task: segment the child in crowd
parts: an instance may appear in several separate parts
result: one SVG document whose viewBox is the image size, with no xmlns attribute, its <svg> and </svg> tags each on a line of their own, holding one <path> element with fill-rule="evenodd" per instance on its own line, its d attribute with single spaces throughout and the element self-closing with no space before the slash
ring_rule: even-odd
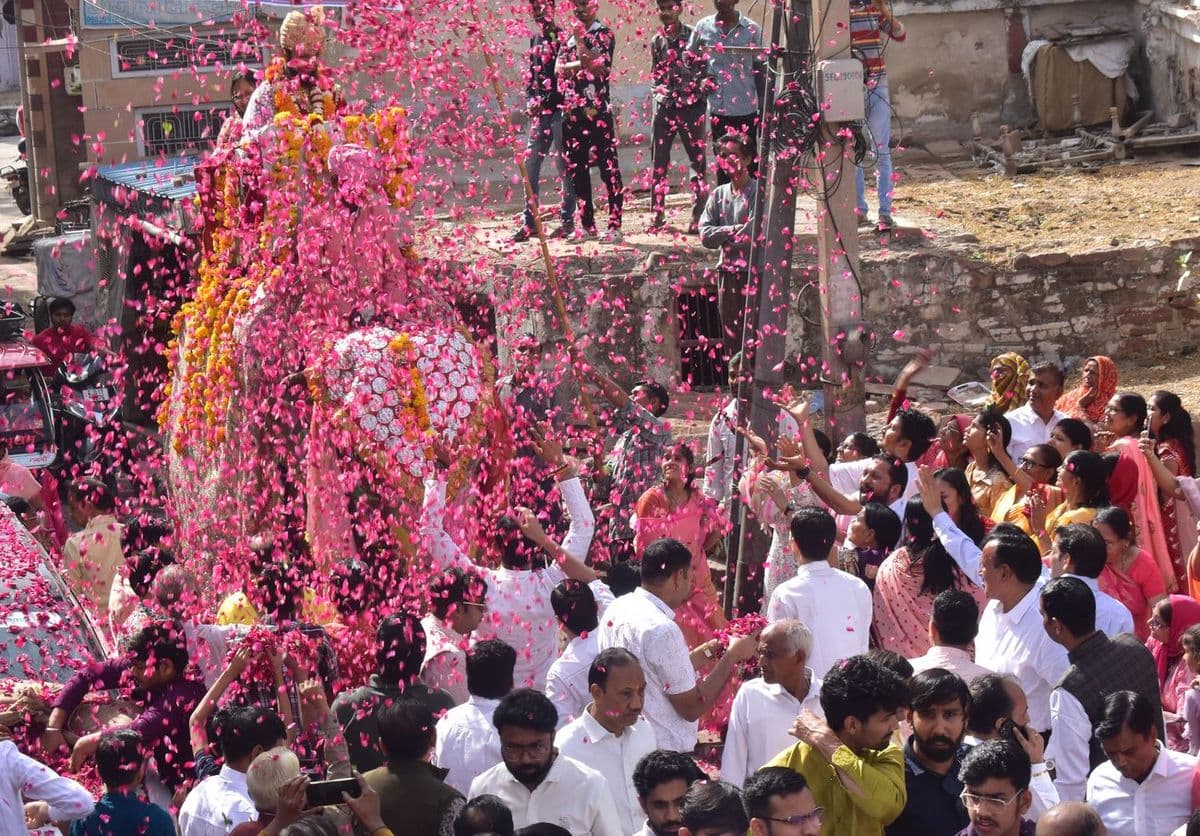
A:
<svg viewBox="0 0 1200 836">
<path fill-rule="evenodd" d="M 121 729 L 103 733 L 96 752 L 96 768 L 107 789 L 89 816 L 72 824 L 69 836 L 116 836 L 120 834 L 140 834 L 144 836 L 175 836 L 175 826 L 170 814 L 164 809 L 141 798 L 138 793 L 144 777 L 147 756 L 140 735 L 131 729 Z"/>
<path fill-rule="evenodd" d="M 902 524 L 898 515 L 884 504 L 875 502 L 867 502 L 849 525 L 844 546 L 838 552 L 839 568 L 862 579 L 873 592 L 877 572 L 882 562 L 895 548 L 900 539 Z"/>
</svg>

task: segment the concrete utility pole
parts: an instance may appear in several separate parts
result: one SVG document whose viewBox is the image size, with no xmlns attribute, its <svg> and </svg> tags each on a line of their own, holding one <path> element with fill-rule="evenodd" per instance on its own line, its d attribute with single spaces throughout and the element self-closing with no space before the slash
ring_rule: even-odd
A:
<svg viewBox="0 0 1200 836">
<path fill-rule="evenodd" d="M 861 365 L 868 347 L 868 331 L 862 320 L 862 290 L 859 280 L 857 220 L 854 210 L 855 184 L 854 144 L 844 129 L 848 126 L 830 122 L 835 109 L 826 109 L 817 145 L 817 161 L 814 174 L 823 180 L 818 186 L 818 216 L 817 227 L 819 284 L 822 307 L 824 406 L 830 438 L 865 429 L 864 392 Z M 850 56 L 849 0 L 813 0 L 815 60 Z"/>
<path fill-rule="evenodd" d="M 781 154 L 776 138 L 777 99 L 787 78 L 795 78 L 806 69 L 809 47 L 808 0 L 774 0 L 767 80 L 759 135 L 760 183 L 755 205 L 750 260 L 752 268 L 745 311 L 743 341 L 746 357 L 738 388 L 739 416 L 749 416 L 747 423 L 758 436 L 770 439 L 778 410 L 765 393 L 778 393 L 783 383 L 783 365 L 786 358 L 786 332 L 789 303 L 799 154 Z M 726 586 L 726 609 L 753 609 L 752 602 L 744 599 L 757 597 L 757 584 L 747 585 L 747 566 L 753 538 L 765 546 L 765 536 L 755 537 L 735 488 L 731 504 L 731 516 L 738 524 L 730 553 Z M 737 461 L 745 463 L 748 454 L 745 439 L 739 437 Z M 786 49 L 781 49 L 781 39 L 786 34 Z"/>
</svg>

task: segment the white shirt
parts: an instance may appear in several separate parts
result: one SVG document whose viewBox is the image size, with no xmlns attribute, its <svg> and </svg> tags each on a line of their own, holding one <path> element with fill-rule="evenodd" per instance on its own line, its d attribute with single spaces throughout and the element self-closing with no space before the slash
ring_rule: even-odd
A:
<svg viewBox="0 0 1200 836">
<path fill-rule="evenodd" d="M 599 651 L 597 630 L 585 636 L 577 636 L 571 639 L 561 656 L 553 662 L 548 673 L 545 694 L 553 702 L 558 713 L 559 729 L 579 717 L 591 700 L 588 684 L 588 674 L 592 663 Z"/>
<path fill-rule="evenodd" d="M 1174 830 L 1187 823 L 1191 813 L 1191 781 L 1196 759 L 1184 753 L 1161 749 L 1150 775 L 1140 784 L 1126 778 L 1108 761 L 1095 768 L 1087 782 L 1087 802 L 1095 808 L 1112 836 L 1169 836 Z"/>
<path fill-rule="evenodd" d="M 1065 573 L 1062 577 L 1071 577 L 1080 580 L 1091 589 L 1095 598 L 1096 608 L 1095 629 L 1099 630 L 1110 636 L 1134 632 L 1133 617 L 1127 607 L 1118 600 L 1101 591 L 1097 579 L 1069 573 Z"/>
<path fill-rule="evenodd" d="M 673 610 L 664 602 L 644 588 L 640 588 L 615 600 L 601 620 L 598 638 L 599 650 L 617 646 L 626 649 L 639 659 L 646 679 L 646 690 L 643 714 L 653 727 L 659 748 L 688 753 L 693 750 L 697 742 L 698 722 L 685 720 L 677 712 L 667 696 L 686 693 L 696 687 L 697 677 L 681 629 L 675 624 Z"/>
<path fill-rule="evenodd" d="M 544 691 L 547 672 L 558 653 L 558 623 L 550 603 L 550 595 L 556 585 L 567 577 L 557 563 L 538 570 L 493 569 L 475 566 L 446 532 L 443 521 L 445 482 L 431 479 L 426 481 L 426 492 L 421 521 L 421 531 L 434 562 L 440 566 L 457 565 L 483 572 L 488 585 L 488 613 L 475 632 L 475 640 L 499 639 L 514 648 L 518 655 L 513 679 L 517 687 L 530 687 Z M 578 477 L 558 483 L 570 520 L 569 530 L 561 545 L 564 553 L 581 560 L 585 558 L 594 532 L 595 521 Z"/>
<path fill-rule="evenodd" d="M 925 655 L 909 660 L 914 670 L 914 674 L 934 668 L 941 668 L 956 674 L 968 684 L 975 678 L 993 672 L 973 661 L 969 652 L 960 648 L 947 646 L 933 645 Z"/>
<path fill-rule="evenodd" d="M 976 659 L 978 663 L 998 673 L 1013 674 L 1023 689 L 1029 702 L 1030 722 L 1035 730 L 1043 732 L 1051 728 L 1050 693 L 1069 667 L 1066 650 L 1051 639 L 1044 628 L 1038 604 L 1042 585 L 1039 580 L 1011 610 L 1002 613 L 999 601 L 990 599 L 981 617 L 976 644 Z"/>
<path fill-rule="evenodd" d="M 1088 774 L 1091 769 L 1090 756 L 1090 743 L 1093 731 L 1092 725 L 1083 706 L 1074 695 L 1062 688 L 1055 688 L 1050 694 L 1051 726 L 1052 735 L 1045 752 L 1046 760 L 1055 766 L 1055 785 L 1062 801 L 1081 801 L 1085 799 Z"/>
<path fill-rule="evenodd" d="M 420 620 L 426 636 L 426 650 L 421 670 L 421 680 L 428 688 L 445 690 L 453 699 L 456 705 L 462 705 L 469 697 L 466 680 L 466 656 L 467 638 L 460 634 L 447 623 L 431 613 Z"/>
<path fill-rule="evenodd" d="M 249 627 L 242 625 L 222 625 L 199 623 L 192 620 L 185 619 L 181 621 L 189 653 L 189 660 L 198 667 L 203 677 L 206 687 L 211 687 L 226 667 L 228 640 L 246 635 L 249 631 Z"/>
<path fill-rule="evenodd" d="M 811 681 L 808 693 L 803 701 L 797 699 L 781 685 L 766 683 L 761 677 L 743 682 L 736 694 L 731 708 L 727 734 L 721 762 L 721 778 L 740 788 L 746 779 L 782 751 L 794 745 L 798 741 L 788 733 L 798 714 L 804 709 L 809 709 L 819 716 L 825 717 L 818 698 L 822 683 L 810 669 L 806 669 Z"/>
<path fill-rule="evenodd" d="M 1005 414 L 1011 426 L 1012 432 L 1008 452 L 1013 461 L 1017 462 L 1032 446 L 1048 444 L 1052 430 L 1067 415 L 1055 409 L 1049 421 L 1044 421 L 1034 411 L 1030 405 L 1026 404 Z"/>
<path fill-rule="evenodd" d="M 585 709 L 579 717 L 558 731 L 554 743 L 561 754 L 593 768 L 604 777 L 616 807 L 622 834 L 632 833 L 643 815 L 632 778 L 635 767 L 642 757 L 657 749 L 654 731 L 644 717 L 617 737 L 604 727 Z"/>
<path fill-rule="evenodd" d="M 847 496 L 852 495 L 856 500 L 862 478 L 867 469 L 874 466 L 875 460 L 872 456 L 855 461 L 833 463 L 829 468 L 828 476 L 830 484 L 839 492 Z M 906 463 L 907 477 L 906 487 L 900 498 L 891 506 L 894 511 L 898 502 L 901 509 L 899 514 L 903 520 L 903 506 L 909 498 L 917 494 L 916 482 L 917 468 L 915 462 Z"/>
<path fill-rule="evenodd" d="M 718 502 L 724 502 L 731 494 L 737 443 L 736 427 L 739 413 L 737 398 L 733 398 L 719 411 L 712 418 L 709 426 L 706 451 L 704 494 Z"/>
<path fill-rule="evenodd" d="M 188 794 L 179 811 L 178 819 L 181 836 L 227 836 L 238 824 L 256 819 L 257 813 L 255 806 L 248 796 L 245 773 L 239 772 L 225 764 L 217 774 L 203 780 Z"/>
<path fill-rule="evenodd" d="M 808 626 L 813 635 L 813 645 L 808 662 L 816 676 L 823 679 L 836 661 L 867 652 L 873 613 L 873 603 L 871 591 L 861 579 L 832 567 L 824 561 L 800 563 L 795 576 L 779 585 L 772 593 L 767 611 L 767 621 L 772 622 L 793 617 Z"/>
<path fill-rule="evenodd" d="M 0 834 L 27 834 L 24 815 L 24 798 L 33 801 L 46 801 L 50 806 L 50 821 L 71 821 L 85 818 L 94 810 L 94 802 L 91 795 L 82 785 L 71 779 L 60 776 L 46 766 L 22 753 L 11 740 L 0 741 Z"/>
<path fill-rule="evenodd" d="M 498 796 L 511 811 L 515 828 L 520 828 L 540 822 L 557 824 L 576 836 L 624 836 L 612 797 L 604 777 L 595 770 L 559 753 L 543 782 L 532 792 L 523 784 L 514 778 L 502 762 L 477 777 L 471 784 L 468 800 L 487 793 Z"/>
<path fill-rule="evenodd" d="M 433 763 L 448 771 L 444 782 L 465 794 L 470 787 L 472 781 L 484 771 L 501 762 L 500 743 L 498 733 L 493 724 L 493 714 L 500 701 L 471 695 L 465 703 L 449 710 L 436 724 L 436 736 Z"/>
</svg>

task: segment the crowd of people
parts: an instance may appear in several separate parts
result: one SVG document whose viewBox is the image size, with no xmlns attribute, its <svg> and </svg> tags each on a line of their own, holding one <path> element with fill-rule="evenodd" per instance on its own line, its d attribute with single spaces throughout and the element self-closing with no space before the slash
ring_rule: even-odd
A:
<svg viewBox="0 0 1200 836">
<path fill-rule="evenodd" d="M 427 612 L 396 600 L 383 617 L 366 606 L 362 565 L 341 565 L 330 612 L 278 569 L 301 540 L 259 545 L 258 586 L 205 606 L 200 582 L 163 547 L 130 550 L 103 482 L 74 485 L 69 508 L 78 531 L 63 550 L 64 576 L 82 604 L 123 643 L 120 656 L 90 662 L 56 692 L 46 717 L 1 743 L 8 816 L 22 828 L 69 822 L 72 833 L 292 834 L 367 833 L 775 834 L 1195 834 L 1200 776 L 1200 605 L 1195 598 L 1194 447 L 1190 417 L 1175 394 L 1121 392 L 1111 360 L 1090 357 L 1069 393 L 1059 367 L 1009 354 L 992 363 L 993 396 L 978 414 L 934 418 L 907 403 L 908 384 L 927 359 L 922 355 L 902 371 L 881 436 L 853 433 L 835 447 L 817 428 L 803 397 L 781 403 L 778 435 L 771 442 L 739 429 L 736 407 L 714 415 L 704 469 L 664 418 L 671 395 L 659 384 L 641 383 L 628 393 L 599 371 L 589 373 L 614 428 L 605 485 L 566 452 L 528 388 L 534 362 L 506 381 L 506 400 L 528 469 L 525 502 L 511 510 L 483 558 L 447 531 L 445 483 L 428 479 L 415 542 L 431 568 Z M 727 622 L 706 556 L 730 531 L 728 505 L 737 492 L 772 540 L 761 610 Z M 129 690 L 141 704 L 131 724 L 72 736 L 72 717 L 92 692 Z M 76 773 L 94 768 L 105 788 L 99 798 L 30 756 Z M 729 431 L 747 433 L 748 461 L 737 462 Z M 592 545 L 608 537 L 610 563 L 599 572 Z"/>
</svg>

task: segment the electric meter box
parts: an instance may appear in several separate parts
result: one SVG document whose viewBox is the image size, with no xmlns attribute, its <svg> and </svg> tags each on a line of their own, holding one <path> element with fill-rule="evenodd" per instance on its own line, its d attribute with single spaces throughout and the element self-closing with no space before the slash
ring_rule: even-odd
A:
<svg viewBox="0 0 1200 836">
<path fill-rule="evenodd" d="M 865 119 L 864 100 L 864 65 L 855 58 L 826 60 L 818 62 L 817 69 L 818 88 L 817 92 L 819 103 L 826 121 L 838 123 Z"/>
</svg>

